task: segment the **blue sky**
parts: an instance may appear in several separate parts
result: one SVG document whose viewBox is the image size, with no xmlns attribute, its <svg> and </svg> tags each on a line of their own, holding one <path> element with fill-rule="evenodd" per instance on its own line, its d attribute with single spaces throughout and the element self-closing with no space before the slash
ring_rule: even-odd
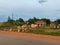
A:
<svg viewBox="0 0 60 45">
<path fill-rule="evenodd" d="M 33 17 L 42 18 L 47 18 L 53 20 L 60 19 L 60 0 L 46 0 L 45 2 L 39 3 L 39 0 L 0 0 L 0 22 L 6 21 L 8 16 L 12 17 L 10 16 L 12 16 L 12 11 L 14 15 L 14 19 L 22 18 L 26 20 Z"/>
</svg>

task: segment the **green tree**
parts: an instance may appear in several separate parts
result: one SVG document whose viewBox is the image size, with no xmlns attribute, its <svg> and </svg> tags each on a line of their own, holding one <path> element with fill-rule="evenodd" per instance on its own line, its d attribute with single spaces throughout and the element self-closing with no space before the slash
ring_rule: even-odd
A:
<svg viewBox="0 0 60 45">
<path fill-rule="evenodd" d="M 18 18 L 20 19 L 16 20 L 16 25 L 23 25 L 25 23 L 23 19 L 22 18 Z"/>
<path fill-rule="evenodd" d="M 18 21 L 20 22 L 24 22 L 25 21 L 21 18 L 20 17 Z"/>
<path fill-rule="evenodd" d="M 29 24 L 33 24 L 40 19 L 37 19 L 39 18 L 34 17 L 32 18 L 31 18 L 28 20 Z"/>
<path fill-rule="evenodd" d="M 60 19 L 58 19 L 53 22 L 58 22 L 56 23 L 60 24 Z"/>
<path fill-rule="evenodd" d="M 8 23 L 10 23 L 11 19 L 9 15 L 8 18 Z"/>
<path fill-rule="evenodd" d="M 13 20 L 9 17 L 11 16 L 8 16 L 8 21 L 7 21 L 10 25 L 15 23 L 15 20 Z"/>
</svg>

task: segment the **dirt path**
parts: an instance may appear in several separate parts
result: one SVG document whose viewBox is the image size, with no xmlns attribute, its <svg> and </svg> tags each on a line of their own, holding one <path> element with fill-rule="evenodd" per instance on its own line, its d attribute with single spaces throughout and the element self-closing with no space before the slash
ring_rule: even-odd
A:
<svg viewBox="0 0 60 45">
<path fill-rule="evenodd" d="M 60 45 L 60 43 L 56 42 L 48 41 L 43 40 L 39 40 L 32 38 L 33 39 L 22 37 L 24 38 L 20 37 L 17 37 L 4 34 L 0 34 L 0 45 Z"/>
<path fill-rule="evenodd" d="M 0 34 L 3 34 L 12 36 L 19 37 L 32 38 L 45 40 L 57 41 L 60 42 L 60 36 L 55 36 L 45 35 L 41 35 L 28 33 L 23 33 L 19 32 L 21 33 L 16 32 L 12 32 L 0 31 Z"/>
</svg>

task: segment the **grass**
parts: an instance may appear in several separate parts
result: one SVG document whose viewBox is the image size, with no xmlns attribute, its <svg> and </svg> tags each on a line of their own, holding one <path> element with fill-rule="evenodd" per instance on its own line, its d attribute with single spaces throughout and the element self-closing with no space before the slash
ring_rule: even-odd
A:
<svg viewBox="0 0 60 45">
<path fill-rule="evenodd" d="M 27 31 L 27 33 L 31 33 L 38 34 L 48 35 L 59 36 L 60 36 L 60 31 L 59 33 L 58 29 L 40 29 L 41 28 L 37 29 Z M 7 24 L 2 24 L 4 25 L 0 26 L 0 30 L 2 30 L 7 29 L 9 32 L 10 27 L 12 27 L 14 32 L 15 30 L 17 33 L 17 26 L 10 26 Z M 49 31 L 53 30 L 56 32 L 46 32 L 46 30 L 50 30 Z M 54 30 L 58 30 L 56 31 Z"/>
<path fill-rule="evenodd" d="M 45 30 L 42 29 L 42 30 L 39 30 L 37 29 L 37 30 L 29 30 L 29 31 L 27 31 L 27 33 L 34 33 L 34 34 L 53 35 L 53 36 L 60 36 L 60 32 L 58 31 L 58 29 L 55 30 L 54 28 L 54 30 L 55 32 L 46 32 L 46 29 Z M 4 29 L 7 29 L 8 30 L 10 29 L 10 27 L 4 25 L 3 26 L 0 26 L 0 30 L 4 30 Z M 12 27 L 13 28 L 13 31 L 16 31 L 17 32 L 17 27 L 15 26 Z M 51 31 L 52 29 L 48 31 Z M 57 30 L 57 31 L 56 31 Z"/>
<path fill-rule="evenodd" d="M 46 32 L 43 30 L 32 30 L 26 33 L 30 33 L 39 34 L 48 35 L 59 36 L 60 36 L 60 32 L 56 31 L 58 32 Z"/>
</svg>

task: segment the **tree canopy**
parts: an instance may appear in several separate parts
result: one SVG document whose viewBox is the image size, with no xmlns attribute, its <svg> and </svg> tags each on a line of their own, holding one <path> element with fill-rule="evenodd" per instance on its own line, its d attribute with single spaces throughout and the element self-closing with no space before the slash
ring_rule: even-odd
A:
<svg viewBox="0 0 60 45">
<path fill-rule="evenodd" d="M 29 22 L 29 24 L 33 24 L 38 21 L 41 20 L 45 22 L 46 22 L 47 26 L 48 25 L 52 22 L 50 21 L 52 20 L 45 18 L 40 19 L 35 17 L 31 18 L 30 18 L 26 21 L 23 20 L 25 19 L 20 18 L 16 20 L 12 20 L 8 15 L 8 19 L 7 23 L 14 25 L 22 25 L 26 23 L 27 22 Z M 60 19 L 58 19 L 53 22 L 60 24 Z"/>
<path fill-rule="evenodd" d="M 32 18 L 31 18 L 28 20 L 29 24 L 33 24 L 40 19 L 37 19 L 39 18 L 34 17 Z"/>
</svg>

